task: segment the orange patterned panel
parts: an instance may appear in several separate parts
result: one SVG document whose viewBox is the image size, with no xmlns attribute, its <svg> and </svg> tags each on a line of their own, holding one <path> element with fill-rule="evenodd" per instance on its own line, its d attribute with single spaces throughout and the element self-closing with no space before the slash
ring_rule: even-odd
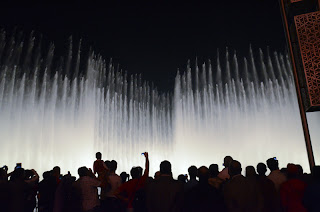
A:
<svg viewBox="0 0 320 212">
<path fill-rule="evenodd" d="M 320 12 L 313 12 L 311 13 L 305 14 L 294 17 L 299 43 L 302 60 L 306 79 L 310 102 L 310 107 L 316 107 L 320 106 Z"/>
</svg>

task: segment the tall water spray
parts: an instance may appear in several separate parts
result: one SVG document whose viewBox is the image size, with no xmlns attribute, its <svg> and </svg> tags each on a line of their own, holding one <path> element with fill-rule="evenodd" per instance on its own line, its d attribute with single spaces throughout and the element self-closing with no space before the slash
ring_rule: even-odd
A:
<svg viewBox="0 0 320 212">
<path fill-rule="evenodd" d="M 168 148 L 172 143 L 171 108 L 169 95 L 160 95 L 157 90 L 142 82 L 140 76 L 131 76 L 130 79 L 97 56 L 93 54 L 86 60 L 84 70 L 80 70 L 80 50 L 73 51 L 71 40 L 68 55 L 57 63 L 53 60 L 54 56 L 54 45 L 50 46 L 47 54 L 43 57 L 40 44 L 36 45 L 33 37 L 26 43 L 18 42 L 14 39 L 5 42 L 4 33 L 0 43 L 1 67 L 0 98 L 0 138 L 1 144 L 0 161 L 7 164 L 13 168 L 16 162 L 22 162 L 23 167 L 36 169 L 40 171 L 49 170 L 56 165 L 60 166 L 64 172 L 70 171 L 76 175 L 78 166 L 86 166 L 91 167 L 95 158 L 95 152 L 99 151 L 103 153 L 104 159 L 114 159 L 118 161 L 120 170 L 128 170 L 135 165 L 143 165 L 143 158 L 140 153 L 147 151 L 151 152 L 153 167 L 167 156 Z"/>
<path fill-rule="evenodd" d="M 301 163 L 307 169 L 307 159 L 292 78 L 288 58 L 280 54 L 264 55 L 261 50 L 255 54 L 250 50 L 249 57 L 239 60 L 235 54 L 230 55 L 228 50 L 224 57 L 217 60 L 192 71 L 189 65 L 185 73 L 176 77 L 174 95 L 159 94 L 156 89 L 141 80 L 140 76 L 129 76 L 115 69 L 111 63 L 106 63 L 101 57 L 91 54 L 84 62 L 79 47 L 75 50 L 71 41 L 67 56 L 59 60 L 55 58 L 53 44 L 44 55 L 43 49 L 33 36 L 26 43 L 12 36 L 7 38 L 3 31 L 0 36 L 0 161 L 13 167 L 16 162 L 22 162 L 24 167 L 37 169 L 41 172 L 59 164 L 63 172 L 70 170 L 75 175 L 78 167 L 85 165 L 91 167 L 94 160 L 94 152 L 101 151 L 104 159 L 116 159 L 119 164 L 119 171 L 129 171 L 132 166 L 143 165 L 142 151 L 150 152 L 152 173 L 157 170 L 161 161 L 167 159 L 172 162 L 174 175 L 185 173 L 189 165 L 208 165 L 212 163 L 220 164 L 225 155 L 231 155 L 246 165 L 254 165 L 276 155 L 280 159 L 281 165 L 291 162 Z"/>
<path fill-rule="evenodd" d="M 260 162 L 264 162 L 271 157 L 279 157 L 281 167 L 291 162 L 300 164 L 308 170 L 308 164 L 295 90 L 289 61 L 287 57 L 277 53 L 265 55 L 260 49 L 255 56 L 250 48 L 248 59 L 238 60 L 236 53 L 229 55 L 228 49 L 223 59 L 219 59 L 219 51 L 215 66 L 203 64 L 201 70 L 196 65 L 194 75 L 189 65 L 186 73 L 177 76 L 175 86 L 174 109 L 174 136 L 178 159 L 188 156 L 188 160 L 182 162 L 180 173 L 187 169 L 192 160 L 196 166 L 212 163 L 222 163 L 223 156 L 230 155 L 240 161 L 244 167 L 248 165 L 255 165 Z M 225 63 L 222 68 L 221 60 Z"/>
</svg>

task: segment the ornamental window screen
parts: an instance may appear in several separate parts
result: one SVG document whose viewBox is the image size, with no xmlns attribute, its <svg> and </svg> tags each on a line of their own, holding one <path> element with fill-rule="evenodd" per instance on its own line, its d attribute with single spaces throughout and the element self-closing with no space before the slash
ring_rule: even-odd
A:
<svg viewBox="0 0 320 212">
<path fill-rule="evenodd" d="M 320 12 L 313 12 L 307 14 L 299 15 L 294 17 L 298 38 L 301 55 L 308 92 L 308 99 L 310 107 L 320 107 Z"/>
</svg>

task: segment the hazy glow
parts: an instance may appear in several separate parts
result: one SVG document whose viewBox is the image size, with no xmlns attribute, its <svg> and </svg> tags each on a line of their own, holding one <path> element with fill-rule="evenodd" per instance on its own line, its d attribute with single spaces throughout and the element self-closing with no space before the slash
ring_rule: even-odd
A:
<svg viewBox="0 0 320 212">
<path fill-rule="evenodd" d="M 237 60 L 236 55 L 229 56 L 227 51 L 225 60 L 217 59 L 216 64 L 203 66 L 200 71 L 197 67 L 192 75 L 190 67 L 183 75 L 178 74 L 173 97 L 158 94 L 156 90 L 145 84 L 137 77 L 126 78 L 101 59 L 94 56 L 89 57 L 86 74 L 69 77 L 71 72 L 79 73 L 80 56 L 72 58 L 72 48 L 63 65 L 54 69 L 51 63 L 53 55 L 53 45 L 45 59 L 38 50 L 24 58 L 24 63 L 19 62 L 21 55 L 18 44 L 1 42 L 0 38 L 0 44 L 6 46 L 10 54 L 3 54 L 5 58 L 0 58 L 3 62 L 0 67 L 0 140 L 1 144 L 0 163 L 7 164 L 11 170 L 17 162 L 22 162 L 24 168 L 34 168 L 41 173 L 59 164 L 63 173 L 70 171 L 75 175 L 79 166 L 92 167 L 96 151 L 102 151 L 103 159 L 118 160 L 118 172 L 130 170 L 132 166 L 144 166 L 144 159 L 141 153 L 147 150 L 150 154 L 151 173 L 157 171 L 161 161 L 167 159 L 171 161 L 174 175 L 185 173 L 190 165 L 208 165 L 216 162 L 221 168 L 224 155 L 230 155 L 242 162 L 244 166 L 265 162 L 267 158 L 275 156 L 280 159 L 280 166 L 284 166 L 289 162 L 299 163 L 308 171 L 308 164 L 293 84 L 288 59 L 276 54 L 265 57 L 261 51 L 257 53 L 259 60 L 255 60 L 251 50 L 248 59 Z M 312 126 L 316 129 L 320 124 L 316 116 Z M 34 40 L 31 40 L 27 47 L 33 50 Z M 71 60 L 75 61 L 74 69 L 69 68 Z M 27 64 L 33 60 L 32 66 Z M 224 60 L 224 66 L 219 64 Z"/>
</svg>

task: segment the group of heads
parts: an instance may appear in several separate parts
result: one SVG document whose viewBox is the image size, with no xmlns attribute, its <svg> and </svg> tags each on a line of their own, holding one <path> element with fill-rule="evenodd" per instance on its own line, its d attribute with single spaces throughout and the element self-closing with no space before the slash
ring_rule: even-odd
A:
<svg viewBox="0 0 320 212">
<path fill-rule="evenodd" d="M 201 179 L 206 179 L 210 177 L 218 175 L 219 172 L 217 164 L 211 164 L 209 168 L 201 166 L 198 170 L 196 166 L 190 166 L 188 170 L 189 175 L 191 179 L 197 176 Z M 235 160 L 230 156 L 225 156 L 223 164 L 228 170 L 230 177 L 241 174 L 242 170 L 241 164 L 239 161 Z M 270 171 L 278 170 L 279 168 L 278 160 L 274 157 L 270 158 L 266 161 L 267 166 L 262 162 L 257 165 L 257 171 L 258 175 L 264 175 L 267 171 L 267 167 L 270 169 Z M 172 176 L 171 162 L 165 160 L 160 163 L 160 171 L 155 172 L 155 179 L 162 175 L 168 175 Z M 302 166 L 293 164 L 288 164 L 287 169 L 288 177 L 294 177 L 302 173 L 303 173 Z M 130 173 L 133 179 L 141 177 L 143 169 L 138 166 L 131 169 Z M 106 165 L 110 171 L 115 171 L 117 168 L 117 162 L 113 160 L 111 161 L 105 161 Z M 246 169 L 246 176 L 253 176 L 256 174 L 253 166 L 248 166 Z M 102 155 L 100 152 L 96 152 L 96 159 L 101 159 Z M 81 167 L 82 171 L 81 174 L 85 174 L 87 169 L 86 167 Z M 316 167 L 315 173 L 320 176 L 320 168 Z M 123 177 L 127 178 L 129 176 L 125 173 L 123 173 Z"/>
<path fill-rule="evenodd" d="M 224 159 L 224 163 L 223 165 L 228 168 L 228 170 L 230 177 L 241 174 L 242 170 L 241 164 L 239 161 L 235 160 L 230 156 L 226 156 Z M 280 169 L 279 168 L 278 161 L 275 157 L 267 160 L 267 165 L 268 167 L 271 171 Z M 265 175 L 267 168 L 265 164 L 263 163 L 259 163 L 257 166 L 257 171 L 259 175 Z M 255 170 L 253 166 L 250 166 L 246 167 L 246 175 L 249 176 L 254 176 L 256 175 Z"/>
<path fill-rule="evenodd" d="M 114 160 L 111 161 L 107 160 L 103 163 L 105 163 L 107 167 L 111 172 L 115 172 L 117 168 L 117 162 Z M 96 155 L 96 159 L 101 160 L 102 158 L 102 154 L 101 152 L 97 152 Z"/>
</svg>

